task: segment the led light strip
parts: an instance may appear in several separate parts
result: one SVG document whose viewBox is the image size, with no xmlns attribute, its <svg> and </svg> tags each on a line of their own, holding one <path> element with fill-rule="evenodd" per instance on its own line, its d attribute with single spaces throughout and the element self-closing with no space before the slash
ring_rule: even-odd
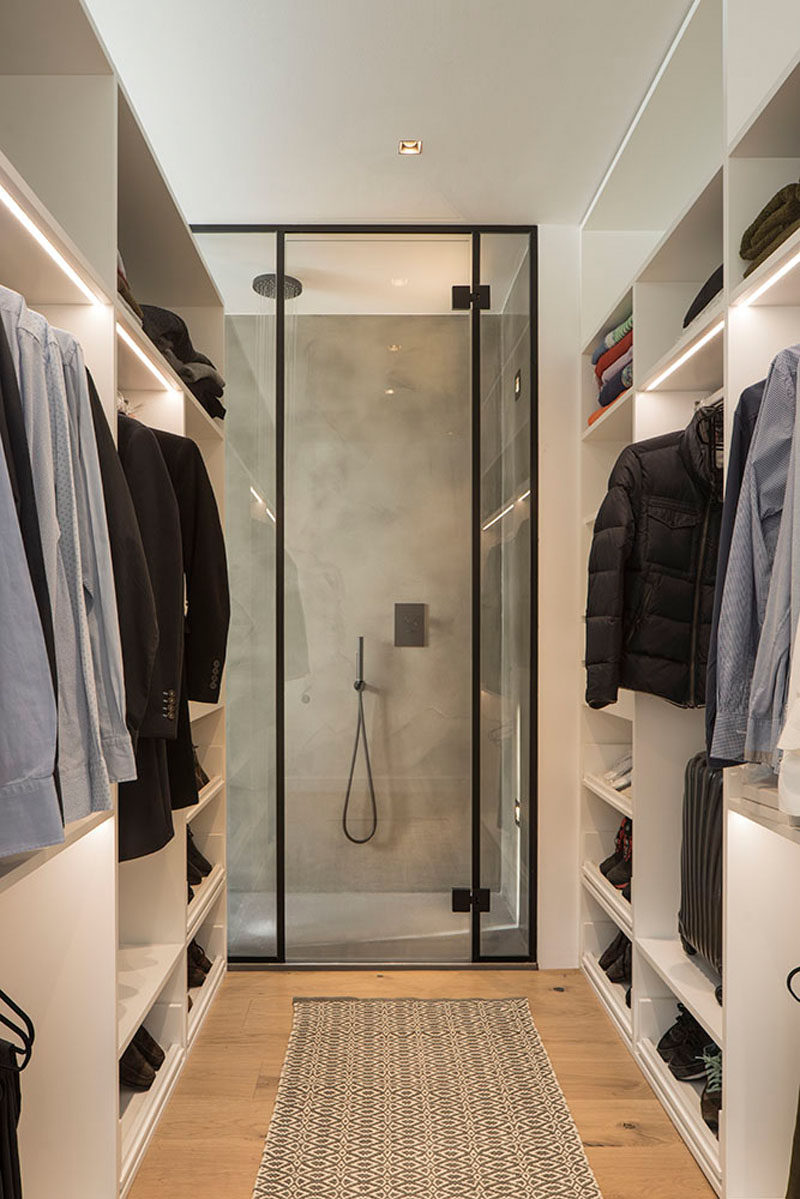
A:
<svg viewBox="0 0 800 1199">
<path fill-rule="evenodd" d="M 182 394 L 181 390 L 172 383 L 152 361 L 118 321 L 115 326 L 117 334 L 147 368 L 158 381 L 164 390 L 177 394 Z"/>
<path fill-rule="evenodd" d="M 524 501 L 530 497 L 531 493 L 531 489 L 529 489 L 509 504 L 486 524 L 482 526 L 482 531 L 486 531 L 499 521 L 510 512 L 512 511 L 516 504 Z"/>
<path fill-rule="evenodd" d="M 645 391 L 652 391 L 656 389 L 668 378 L 721 332 L 725 326 L 725 321 L 723 318 L 702 337 L 690 347 L 664 371 L 645 387 Z"/>
<path fill-rule="evenodd" d="M 94 293 L 61 253 L 51 242 L 8 191 L 0 184 L 0 201 L 60 269 L 81 292 L 91 304 L 103 307 L 104 301 Z"/>
<path fill-rule="evenodd" d="M 249 489 L 252 496 L 253 496 L 257 503 L 263 505 L 268 516 L 274 525 L 276 522 L 276 517 L 260 494 L 251 486 Z"/>
<path fill-rule="evenodd" d="M 752 304 L 784 277 L 800 264 L 800 250 L 771 275 L 751 293 L 742 297 L 736 301 L 736 306 L 746 307 Z"/>
</svg>

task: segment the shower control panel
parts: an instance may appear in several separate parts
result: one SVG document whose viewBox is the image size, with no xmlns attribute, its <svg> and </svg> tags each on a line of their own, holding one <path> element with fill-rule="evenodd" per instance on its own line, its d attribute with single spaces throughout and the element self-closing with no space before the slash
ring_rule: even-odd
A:
<svg viewBox="0 0 800 1199">
<path fill-rule="evenodd" d="M 395 603 L 395 639 L 394 643 L 396 647 L 424 647 L 427 643 L 427 605 L 422 603 Z"/>
</svg>

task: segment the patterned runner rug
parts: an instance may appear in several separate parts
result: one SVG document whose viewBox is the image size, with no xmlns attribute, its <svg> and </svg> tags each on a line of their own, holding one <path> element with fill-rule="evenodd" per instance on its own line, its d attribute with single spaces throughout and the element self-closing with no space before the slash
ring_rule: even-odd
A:
<svg viewBox="0 0 800 1199">
<path fill-rule="evenodd" d="M 274 1112 L 253 1199 L 601 1199 L 599 1192 L 563 1095 L 531 1017 L 526 998 L 492 1000 L 336 999 L 298 999 Z"/>
</svg>

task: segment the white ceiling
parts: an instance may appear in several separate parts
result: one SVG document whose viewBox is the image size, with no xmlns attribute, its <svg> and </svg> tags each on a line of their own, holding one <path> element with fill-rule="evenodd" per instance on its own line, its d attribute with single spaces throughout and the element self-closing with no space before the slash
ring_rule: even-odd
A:
<svg viewBox="0 0 800 1199">
<path fill-rule="evenodd" d="M 576 222 L 582 215 L 685 14 L 688 0 L 396 0 L 138 0 L 86 0 L 187 216 L 192 222 Z M 399 157 L 397 140 L 420 137 L 425 142 L 421 157 Z"/>
</svg>

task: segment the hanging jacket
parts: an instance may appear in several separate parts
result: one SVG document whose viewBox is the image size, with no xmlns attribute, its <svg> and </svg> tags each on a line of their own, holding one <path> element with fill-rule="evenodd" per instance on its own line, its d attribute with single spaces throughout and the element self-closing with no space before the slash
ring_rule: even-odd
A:
<svg viewBox="0 0 800 1199">
<path fill-rule="evenodd" d="M 109 537 L 99 460 L 82 349 L 74 337 L 66 331 L 53 329 L 62 357 L 68 412 L 83 581 L 103 756 L 112 782 L 121 782 L 137 777 L 132 744 L 125 720 L 125 694 L 119 624 Z"/>
<path fill-rule="evenodd" d="M 62 359 L 52 330 L 42 316 L 29 309 L 20 295 L 0 286 L 0 315 L 9 341 L 19 383 L 32 468 L 34 489 L 53 621 L 58 683 L 58 772 L 66 822 L 112 807 L 108 772 L 103 755 L 85 599 L 67 403 Z"/>
<path fill-rule="evenodd" d="M 712 744 L 713 759 L 730 762 L 744 762 L 750 707 L 751 685 L 765 616 L 784 503 L 795 422 L 797 380 L 800 344 L 778 353 L 770 368 L 742 481 L 720 610 L 718 638 L 717 713 Z"/>
<path fill-rule="evenodd" d="M 586 632 L 586 702 L 598 709 L 616 701 L 619 687 L 654 694 L 686 708 L 703 705 L 720 524 L 722 477 L 715 461 L 715 428 L 719 428 L 721 412 L 705 408 L 699 410 L 686 430 L 657 437 L 625 448 L 611 474 L 608 491 L 596 519 L 590 556 Z"/>
</svg>

